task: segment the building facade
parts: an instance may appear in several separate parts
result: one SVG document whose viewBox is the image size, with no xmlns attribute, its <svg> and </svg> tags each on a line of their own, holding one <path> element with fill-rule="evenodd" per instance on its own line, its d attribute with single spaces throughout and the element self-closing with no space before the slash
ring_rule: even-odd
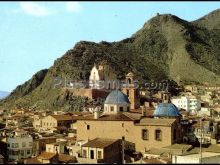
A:
<svg viewBox="0 0 220 165">
<path fill-rule="evenodd" d="M 172 100 L 170 101 L 180 109 L 181 108 L 186 110 L 193 114 L 194 112 L 194 114 L 201 109 L 201 101 L 194 97 L 192 97 L 182 96 L 182 97 L 170 99 Z"/>
<path fill-rule="evenodd" d="M 15 130 L 17 131 L 12 132 L 11 137 L 10 135 L 7 139 L 7 143 L 8 147 L 7 146 L 8 152 L 8 159 L 11 160 L 18 160 L 22 158 L 28 158 L 32 156 L 33 140 L 32 136 L 31 136 L 26 132 L 28 131 L 19 130 Z"/>
</svg>

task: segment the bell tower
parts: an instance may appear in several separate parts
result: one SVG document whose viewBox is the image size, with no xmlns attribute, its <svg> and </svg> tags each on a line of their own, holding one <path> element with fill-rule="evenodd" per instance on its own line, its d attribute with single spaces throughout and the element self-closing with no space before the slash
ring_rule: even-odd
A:
<svg viewBox="0 0 220 165">
<path fill-rule="evenodd" d="M 135 77 L 133 73 L 131 72 L 129 72 L 126 76 L 126 85 L 122 87 L 122 92 L 127 95 L 131 104 L 130 105 L 130 109 L 138 109 L 140 106 L 140 102 L 139 98 L 140 100 L 139 93 L 139 89 L 136 89 L 135 82 Z"/>
<path fill-rule="evenodd" d="M 161 92 L 161 98 L 163 103 L 171 103 L 171 96 L 170 91 L 169 93 L 166 89 L 166 91 Z"/>
</svg>

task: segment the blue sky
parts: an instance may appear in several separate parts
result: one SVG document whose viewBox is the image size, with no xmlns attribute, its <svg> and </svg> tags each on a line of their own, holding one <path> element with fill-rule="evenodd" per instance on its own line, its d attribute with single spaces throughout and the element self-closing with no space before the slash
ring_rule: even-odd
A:
<svg viewBox="0 0 220 165">
<path fill-rule="evenodd" d="M 29 79 L 33 74 L 42 69 L 47 68 L 53 65 L 54 60 L 62 56 L 66 51 L 74 46 L 76 42 L 83 40 L 98 42 L 104 40 L 109 42 L 122 40 L 129 37 L 143 26 L 143 24 L 158 13 L 162 14 L 169 13 L 189 21 L 195 20 L 203 16 L 216 9 L 220 8 L 220 2 L 183 2 L 134 2 L 75 2 L 18 2 L 0 2 L 0 39 L 1 43 L 0 48 L 0 90 L 7 91 L 12 91 L 18 85 L 22 84 Z"/>
</svg>

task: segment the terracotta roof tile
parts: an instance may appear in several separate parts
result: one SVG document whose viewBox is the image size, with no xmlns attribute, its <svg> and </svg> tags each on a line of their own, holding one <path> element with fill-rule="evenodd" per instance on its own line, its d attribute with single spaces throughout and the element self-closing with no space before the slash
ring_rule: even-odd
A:
<svg viewBox="0 0 220 165">
<path fill-rule="evenodd" d="M 55 155 L 56 157 L 56 153 L 44 152 L 42 153 L 37 157 L 40 159 L 45 159 L 49 160 L 53 158 Z"/>
<path fill-rule="evenodd" d="M 100 148 L 104 148 L 114 143 L 120 139 L 114 139 L 100 138 L 96 138 L 82 145 L 82 147 L 89 147 Z"/>
<path fill-rule="evenodd" d="M 58 156 L 59 162 L 67 163 L 71 161 L 76 161 L 76 158 L 73 156 L 65 154 L 59 154 Z"/>
<path fill-rule="evenodd" d="M 70 120 L 72 120 L 72 117 L 69 115 L 51 115 L 52 117 L 59 121 Z"/>
<path fill-rule="evenodd" d="M 170 126 L 177 120 L 175 119 L 169 119 L 159 118 L 157 119 L 153 118 L 142 118 L 139 123 L 135 124 L 138 125 L 157 125 L 166 126 Z"/>
</svg>

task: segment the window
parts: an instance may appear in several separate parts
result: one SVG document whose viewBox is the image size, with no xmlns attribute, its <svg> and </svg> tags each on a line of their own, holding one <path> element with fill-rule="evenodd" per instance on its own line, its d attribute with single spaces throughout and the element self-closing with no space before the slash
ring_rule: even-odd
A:
<svg viewBox="0 0 220 165">
<path fill-rule="evenodd" d="M 32 142 L 29 142 L 29 146 L 32 146 Z"/>
<path fill-rule="evenodd" d="M 12 148 L 15 148 L 14 143 L 12 143 Z"/>
<path fill-rule="evenodd" d="M 82 155 L 83 158 L 86 158 L 87 156 L 87 151 L 85 150 L 83 150 Z"/>
<path fill-rule="evenodd" d="M 8 143 L 8 147 L 10 147 L 10 143 Z"/>
<path fill-rule="evenodd" d="M 19 146 L 19 144 L 17 143 L 15 143 L 15 148 L 18 148 Z"/>
<path fill-rule="evenodd" d="M 90 125 L 87 125 L 87 130 L 90 130 Z"/>
<path fill-rule="evenodd" d="M 98 159 L 102 159 L 102 151 L 98 151 Z"/>
<path fill-rule="evenodd" d="M 30 150 L 27 150 L 27 151 L 28 156 L 31 152 Z"/>
<path fill-rule="evenodd" d="M 124 127 L 124 123 L 122 123 L 122 127 Z"/>
<path fill-rule="evenodd" d="M 112 112 L 114 111 L 114 107 L 112 105 L 110 108 L 111 113 Z"/>
<path fill-rule="evenodd" d="M 26 142 L 22 142 L 22 147 L 26 147 Z"/>
<path fill-rule="evenodd" d="M 123 107 L 120 107 L 120 112 L 123 112 Z"/>
<path fill-rule="evenodd" d="M 142 129 L 142 139 L 144 140 L 148 140 L 149 136 L 148 138 L 148 130 L 146 129 Z"/>
<path fill-rule="evenodd" d="M 162 131 L 158 129 L 158 130 L 155 131 L 155 140 L 160 141 L 162 140 Z"/>
<path fill-rule="evenodd" d="M 21 156 L 24 156 L 24 150 L 21 150 L 20 154 L 21 152 Z"/>
</svg>

